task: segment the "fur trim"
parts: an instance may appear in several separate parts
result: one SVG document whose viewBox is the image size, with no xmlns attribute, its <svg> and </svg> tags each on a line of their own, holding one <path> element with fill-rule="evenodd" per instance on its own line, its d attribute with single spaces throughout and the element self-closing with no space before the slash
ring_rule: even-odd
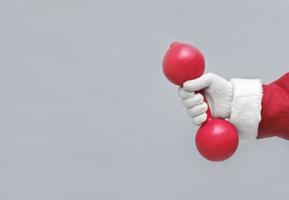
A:
<svg viewBox="0 0 289 200">
<path fill-rule="evenodd" d="M 261 80 L 257 79 L 235 79 L 230 79 L 233 86 L 233 98 L 231 110 L 230 122 L 234 124 L 238 130 L 240 139 L 243 140 L 253 140 L 257 138 L 258 130 L 259 123 L 261 119 L 261 106 L 263 93 Z"/>
</svg>

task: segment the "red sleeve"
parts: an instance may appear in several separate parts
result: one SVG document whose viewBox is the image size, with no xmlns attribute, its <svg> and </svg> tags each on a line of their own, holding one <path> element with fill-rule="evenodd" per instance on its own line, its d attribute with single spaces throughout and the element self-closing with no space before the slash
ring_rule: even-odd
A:
<svg viewBox="0 0 289 200">
<path fill-rule="evenodd" d="M 289 72 L 279 79 L 273 82 L 268 85 L 263 85 L 263 96 L 262 100 L 261 119 L 258 130 L 258 138 L 277 136 L 289 140 Z"/>
</svg>

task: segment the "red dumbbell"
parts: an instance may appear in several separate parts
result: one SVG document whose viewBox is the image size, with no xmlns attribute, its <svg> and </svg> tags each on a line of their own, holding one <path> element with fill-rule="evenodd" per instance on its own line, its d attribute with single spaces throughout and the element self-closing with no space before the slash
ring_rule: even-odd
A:
<svg viewBox="0 0 289 200">
<path fill-rule="evenodd" d="M 195 140 L 197 148 L 200 154 L 207 159 L 213 161 L 221 161 L 225 160 L 234 154 L 237 148 L 239 139 L 238 138 L 238 134 L 236 128 L 232 124 L 225 120 L 220 118 L 213 118 L 209 107 L 207 113 L 208 118 L 202 125 L 197 132 Z M 182 86 L 185 81 L 195 79 L 199 77 L 204 73 L 205 65 L 205 61 L 204 57 L 200 51 L 194 47 L 190 45 L 182 43 L 174 42 L 167 51 L 164 56 L 163 63 L 163 69 L 164 73 L 169 80 L 173 83 L 177 85 Z"/>
</svg>

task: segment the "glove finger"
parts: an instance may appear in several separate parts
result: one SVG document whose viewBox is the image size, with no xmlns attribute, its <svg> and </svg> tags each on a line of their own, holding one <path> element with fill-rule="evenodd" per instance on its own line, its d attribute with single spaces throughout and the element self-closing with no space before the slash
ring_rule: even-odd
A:
<svg viewBox="0 0 289 200">
<path fill-rule="evenodd" d="M 184 88 L 180 87 L 178 89 L 179 96 L 184 99 L 192 97 L 196 94 L 195 93 L 190 91 L 186 91 Z"/>
<path fill-rule="evenodd" d="M 207 114 L 206 113 L 202 113 L 204 114 L 201 114 L 193 118 L 193 121 L 194 125 L 199 126 L 204 122 L 205 122 L 207 118 Z"/>
<path fill-rule="evenodd" d="M 205 113 L 208 108 L 208 106 L 204 101 L 202 104 L 195 106 L 187 110 L 187 111 L 189 115 L 190 116 L 194 118 L 195 117 L 201 114 Z"/>
<path fill-rule="evenodd" d="M 199 94 L 196 94 L 196 95 L 190 98 L 184 99 L 183 102 L 184 107 L 189 108 L 194 107 L 192 106 L 196 106 L 200 104 L 204 101 L 204 99 L 203 95 Z"/>
<path fill-rule="evenodd" d="M 208 87 L 211 83 L 212 74 L 208 73 L 209 74 L 205 74 L 198 78 L 193 80 L 187 81 L 183 84 L 184 89 L 188 91 L 198 91 Z"/>
</svg>

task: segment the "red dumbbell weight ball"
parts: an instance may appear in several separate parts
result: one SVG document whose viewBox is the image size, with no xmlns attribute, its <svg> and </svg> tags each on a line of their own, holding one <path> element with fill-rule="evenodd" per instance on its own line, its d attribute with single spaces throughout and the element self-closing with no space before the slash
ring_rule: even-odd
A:
<svg viewBox="0 0 289 200">
<path fill-rule="evenodd" d="M 202 125 L 199 129 L 196 135 L 196 146 L 200 154 L 205 158 L 212 161 L 221 161 L 225 160 L 234 154 L 237 148 L 238 144 L 238 134 L 236 128 L 232 124 L 227 121 L 223 119 L 217 118 L 213 118 L 211 113 L 209 108 L 207 112 L 208 118 Z M 205 61 L 204 57 L 200 51 L 196 48 L 188 44 L 173 42 L 167 51 L 164 56 L 163 63 L 163 70 L 166 77 L 173 83 L 177 85 L 182 86 L 185 81 L 195 79 L 199 77 L 204 73 L 205 65 Z"/>
<path fill-rule="evenodd" d="M 187 44 L 177 43 L 179 42 L 173 42 L 170 46 L 169 50 L 166 52 L 163 61 L 163 71 L 168 80 L 177 85 L 182 86 L 185 81 L 190 80 L 197 78 L 203 74 L 204 73 L 205 65 L 205 60 L 202 54 L 199 50 L 192 46 Z"/>
</svg>

